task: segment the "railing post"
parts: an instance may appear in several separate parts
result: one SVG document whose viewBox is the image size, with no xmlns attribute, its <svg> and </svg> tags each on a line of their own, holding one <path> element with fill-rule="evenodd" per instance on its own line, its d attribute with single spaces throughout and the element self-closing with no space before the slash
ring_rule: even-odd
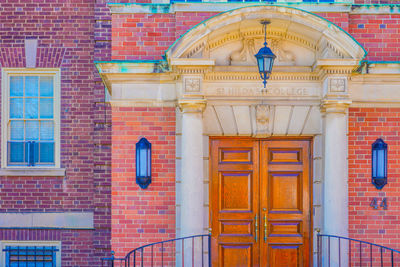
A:
<svg viewBox="0 0 400 267">
<path fill-rule="evenodd" d="M 321 247 L 320 248 L 321 237 L 319 233 L 317 233 L 317 267 L 321 267 L 320 263 Z"/>
<path fill-rule="evenodd" d="M 211 267 L 211 235 L 208 235 L 208 255 L 209 267 Z"/>
</svg>

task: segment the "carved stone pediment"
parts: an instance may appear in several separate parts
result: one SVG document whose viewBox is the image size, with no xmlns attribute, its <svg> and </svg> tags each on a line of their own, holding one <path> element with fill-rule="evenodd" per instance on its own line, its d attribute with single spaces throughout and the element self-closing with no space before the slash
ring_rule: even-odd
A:
<svg viewBox="0 0 400 267">
<path fill-rule="evenodd" d="M 237 50 L 232 52 L 229 57 L 229 65 L 246 66 L 253 66 L 257 64 L 256 60 L 254 56 L 263 45 L 263 40 L 259 38 L 242 38 L 240 41 L 240 48 Z M 291 51 L 284 48 L 284 39 L 272 39 L 268 40 L 269 46 L 273 52 L 276 56 L 275 63 L 277 65 L 295 65 L 296 61 L 295 54 Z"/>
<path fill-rule="evenodd" d="M 217 66 L 256 66 L 257 63 L 254 55 L 263 47 L 264 40 L 262 35 L 250 35 L 247 33 L 231 33 L 217 40 L 210 40 L 207 42 L 202 42 L 188 52 L 184 57 L 191 58 L 201 58 L 214 59 Z M 268 45 L 276 56 L 274 66 L 310 66 L 316 61 L 316 49 L 310 44 L 304 41 L 300 45 L 300 40 L 289 40 L 282 36 L 276 36 L 267 39 Z"/>
</svg>

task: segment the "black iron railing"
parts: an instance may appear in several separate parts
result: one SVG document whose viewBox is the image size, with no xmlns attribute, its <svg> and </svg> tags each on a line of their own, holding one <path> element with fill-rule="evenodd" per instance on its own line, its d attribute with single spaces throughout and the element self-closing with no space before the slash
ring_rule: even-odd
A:
<svg viewBox="0 0 400 267">
<path fill-rule="evenodd" d="M 151 267 L 155 266 L 159 267 L 174 266 L 194 266 L 211 267 L 211 235 L 194 235 L 191 236 L 179 238 L 148 244 L 132 250 L 123 258 L 115 258 L 113 254 L 111 258 L 102 258 L 102 266 L 111 267 Z"/>
<path fill-rule="evenodd" d="M 113 251 L 111 251 L 112 256 L 108 258 L 102 258 L 102 267 L 124 267 L 126 266 L 126 262 L 125 258 L 115 258 L 114 254 L 116 253 Z"/>
<path fill-rule="evenodd" d="M 318 253 L 318 257 L 317 261 L 318 267 L 343 266 L 359 266 L 366 267 L 379 266 L 383 267 L 392 266 L 390 267 L 400 266 L 400 251 L 384 246 L 351 238 L 333 235 L 318 234 L 317 237 Z"/>
</svg>

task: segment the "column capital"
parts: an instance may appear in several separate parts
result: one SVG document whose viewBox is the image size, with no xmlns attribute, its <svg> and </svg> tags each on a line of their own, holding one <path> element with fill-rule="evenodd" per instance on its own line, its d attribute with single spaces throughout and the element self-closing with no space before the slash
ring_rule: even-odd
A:
<svg viewBox="0 0 400 267">
<path fill-rule="evenodd" d="M 178 105 L 182 113 L 192 113 L 203 112 L 206 106 L 206 100 L 204 99 L 182 99 L 178 101 Z"/>
<path fill-rule="evenodd" d="M 347 110 L 352 102 L 350 99 L 323 99 L 321 102 L 321 112 L 326 113 L 340 113 L 345 114 Z"/>
</svg>

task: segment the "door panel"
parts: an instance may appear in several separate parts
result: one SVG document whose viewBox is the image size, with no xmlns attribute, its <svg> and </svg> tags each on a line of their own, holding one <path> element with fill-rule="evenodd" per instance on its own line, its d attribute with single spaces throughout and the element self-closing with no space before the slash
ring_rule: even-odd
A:
<svg viewBox="0 0 400 267">
<path fill-rule="evenodd" d="M 310 170 L 309 159 L 310 154 L 309 141 L 261 141 L 260 146 L 260 190 L 261 194 L 260 205 L 261 212 L 264 219 L 265 228 L 263 241 L 261 243 L 261 266 L 286 267 L 294 266 L 298 267 L 309 266 L 310 262 L 310 250 L 309 246 L 310 242 L 310 199 L 309 195 L 310 191 L 309 170 Z"/>
<path fill-rule="evenodd" d="M 252 250 L 253 248 L 253 244 L 219 244 L 220 260 L 218 266 L 235 267 L 250 267 L 254 266 L 253 256 L 254 254 Z"/>
<path fill-rule="evenodd" d="M 284 246 L 280 245 L 270 245 L 269 248 L 269 255 L 270 261 L 268 266 L 281 267 L 296 267 L 303 266 L 303 265 L 299 265 L 300 260 L 302 256 L 302 249 L 301 245 L 288 245 Z"/>
<path fill-rule="evenodd" d="M 212 260 L 213 266 L 265 266 L 274 267 L 309 266 L 310 262 L 310 175 L 309 170 L 310 140 L 293 140 L 289 141 L 273 140 L 262 140 L 243 138 L 230 139 L 224 138 L 210 138 L 210 173 L 211 180 L 210 187 L 210 223 L 212 230 Z"/>
<path fill-rule="evenodd" d="M 255 223 L 254 219 L 259 209 L 259 165 L 258 161 L 259 149 L 259 145 L 251 140 L 240 140 L 223 139 L 219 140 L 211 140 L 211 182 L 210 199 L 211 207 L 212 247 L 212 260 L 213 266 L 227 267 L 242 266 L 259 266 L 259 247 L 255 239 Z"/>
</svg>

